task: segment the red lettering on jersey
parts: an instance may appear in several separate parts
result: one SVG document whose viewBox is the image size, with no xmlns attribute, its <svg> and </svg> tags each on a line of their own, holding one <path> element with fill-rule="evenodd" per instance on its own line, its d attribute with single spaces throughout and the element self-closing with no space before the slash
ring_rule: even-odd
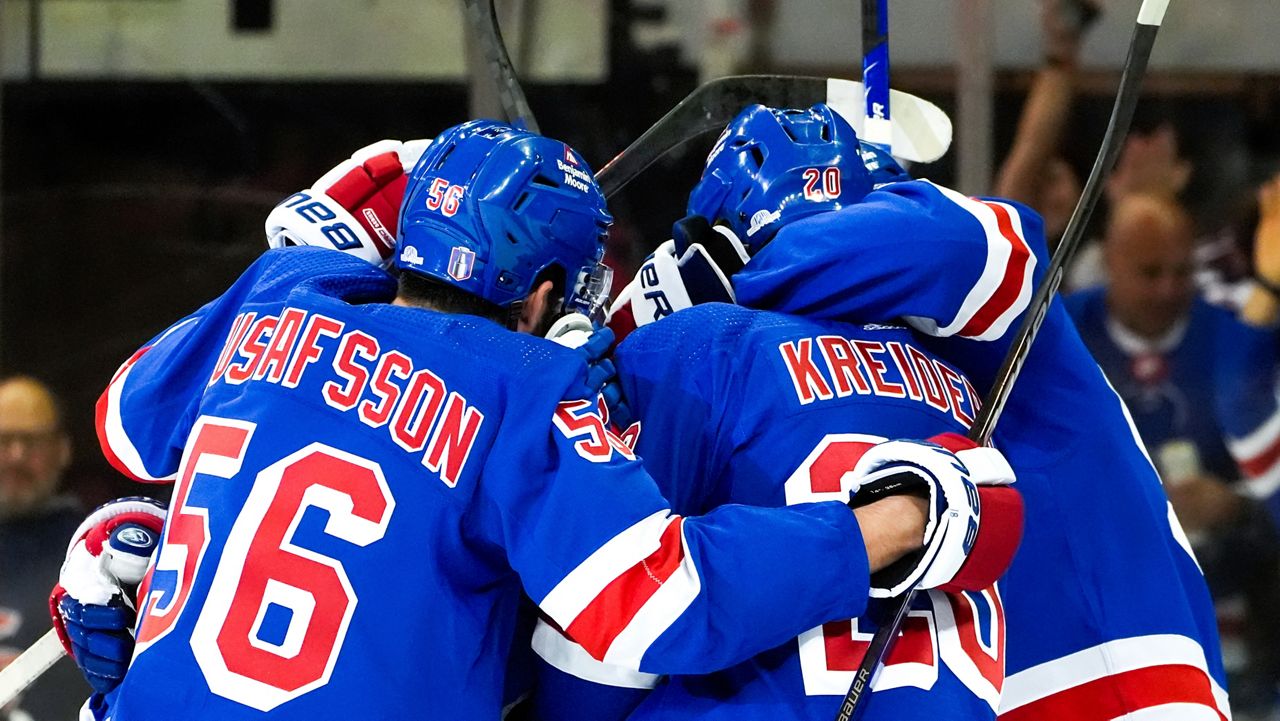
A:
<svg viewBox="0 0 1280 721">
<path fill-rule="evenodd" d="M 630 452 L 633 454 L 638 443 L 638 440 L 642 430 L 642 425 L 640 421 L 636 421 L 618 435 L 618 437 Z"/>
<path fill-rule="evenodd" d="M 927 404 L 945 413 L 950 411 L 948 399 L 941 377 L 937 373 L 930 359 L 921 351 L 913 346 L 907 346 L 907 352 L 910 356 L 915 371 L 920 380 L 925 400 Z"/>
<path fill-rule="evenodd" d="M 305 311 L 295 308 L 288 308 L 281 315 L 269 346 L 255 370 L 253 377 L 256 381 L 265 378 L 270 382 L 279 383 L 284 373 L 292 350 L 306 315 Z"/>
<path fill-rule="evenodd" d="M 870 394 L 870 388 L 859 369 L 858 361 L 848 340 L 838 336 L 819 336 L 817 340 L 834 382 L 837 397 L 846 397 L 852 394 L 855 387 L 860 395 Z"/>
<path fill-rule="evenodd" d="M 963 411 L 964 395 L 964 381 L 960 375 L 942 363 L 935 360 L 933 364 L 942 377 L 944 387 L 949 397 L 953 416 L 966 427 L 972 426 L 973 418 Z"/>
<path fill-rule="evenodd" d="M 913 400 L 921 400 L 923 396 L 921 390 L 920 382 L 917 377 L 915 371 L 907 357 L 904 346 L 901 342 L 893 341 L 886 344 L 892 356 L 902 378 L 906 380 L 907 384 L 909 397 Z"/>
<path fill-rule="evenodd" d="M 370 390 L 379 399 L 376 403 L 370 399 L 360 403 L 359 414 L 363 422 L 372 427 L 379 427 L 387 422 L 399 399 L 401 391 L 399 386 L 392 383 L 389 378 L 393 374 L 403 379 L 408 379 L 412 372 L 412 363 L 408 357 L 398 351 L 389 351 L 380 360 L 374 373 Z"/>
<path fill-rule="evenodd" d="M 266 347 L 266 339 L 269 339 L 277 324 L 279 319 L 273 316 L 267 316 L 258 320 L 247 334 L 238 352 L 246 358 L 245 362 L 229 365 L 226 374 L 226 382 L 234 384 L 240 384 L 250 379 L 254 374 L 258 364 Z"/>
<path fill-rule="evenodd" d="M 348 333 L 343 338 L 332 364 L 334 371 L 346 381 L 342 386 L 333 381 L 326 382 L 321 391 L 327 404 L 344 411 L 353 409 L 369 381 L 369 374 L 366 368 L 355 362 L 355 356 L 359 355 L 367 361 L 372 361 L 378 357 L 380 348 L 377 339 L 357 330 Z"/>
<path fill-rule="evenodd" d="M 601 397 L 597 396 L 596 403 L 586 399 L 559 402 L 552 419 L 554 424 L 566 438 L 574 439 L 585 434 L 586 438 L 574 441 L 575 452 L 588 461 L 602 463 L 611 461 L 615 450 L 627 460 L 634 460 L 633 444 L 639 433 L 639 424 L 634 424 L 627 432 L 634 433 L 630 444 L 611 429 L 608 424 L 608 410 Z"/>
<path fill-rule="evenodd" d="M 977 412 L 982 408 L 982 397 L 971 384 L 967 377 L 962 376 L 962 380 L 970 400 L 970 406 L 972 414 L 976 419 Z"/>
<path fill-rule="evenodd" d="M 842 489 L 844 479 L 853 469 L 858 461 L 873 444 L 859 441 L 835 441 L 826 442 L 820 454 L 813 458 L 808 468 L 810 482 L 808 492 L 814 494 L 839 493 Z"/>
<path fill-rule="evenodd" d="M 856 340 L 852 343 L 863 361 L 863 366 L 867 369 L 873 385 L 875 394 L 880 396 L 898 398 L 905 398 L 906 394 L 903 385 L 885 380 L 884 373 L 887 368 L 886 364 L 872 355 L 885 353 L 885 346 L 877 341 Z"/>
<path fill-rule="evenodd" d="M 884 662 L 886 666 L 909 663 L 933 666 L 937 663 L 932 637 L 933 615 L 926 611 L 909 611 L 897 638 Z M 836 671 L 856 671 L 869 646 L 872 635 L 855 629 L 856 619 L 825 623 L 822 628 L 828 669 Z"/>
<path fill-rule="evenodd" d="M 960 644 L 965 656 L 972 661 L 977 670 L 992 686 L 998 693 L 1002 688 L 1004 680 L 1005 618 L 1000 594 L 993 587 L 991 591 L 978 594 L 979 602 L 989 602 L 989 607 L 994 645 L 989 649 L 984 647 L 981 630 L 975 620 L 974 599 L 970 594 L 948 594 L 947 598 L 954 616 Z"/>
<path fill-rule="evenodd" d="M 256 312 L 240 313 L 236 318 L 214 370 L 209 380 L 210 385 L 217 381 L 223 374 L 253 321 L 256 317 Z"/>
<path fill-rule="evenodd" d="M 396 412 L 392 426 L 392 436 L 394 441 L 407 451 L 414 452 L 420 451 L 425 445 L 427 436 L 445 399 L 446 390 L 443 381 L 429 370 L 424 369 L 415 373 Z"/>
<path fill-rule="evenodd" d="M 320 357 L 322 351 L 318 344 L 320 336 L 335 338 L 340 336 L 344 327 L 343 322 L 322 315 L 316 314 L 311 316 L 303 334 L 303 338 L 295 354 L 283 381 L 284 386 L 290 388 L 296 388 L 300 382 L 301 376 L 306 367 Z"/>
<path fill-rule="evenodd" d="M 589 411 L 581 415 L 574 415 L 578 411 L 592 408 L 594 404 L 586 399 L 560 402 L 553 416 L 553 422 L 565 436 L 572 439 L 586 432 L 588 437 L 574 443 L 575 451 L 584 458 L 593 462 L 606 462 L 612 458 L 612 447 L 605 436 L 606 428 L 602 417 L 596 412 Z"/>
<path fill-rule="evenodd" d="M 443 419 L 437 426 L 431 441 L 429 450 L 422 464 L 438 475 L 441 481 L 450 487 L 455 487 L 470 455 L 484 417 L 483 413 L 469 404 L 462 396 L 451 391 Z"/>
<path fill-rule="evenodd" d="M 784 342 L 778 346 L 801 405 L 806 405 L 819 398 L 825 400 L 834 398 L 832 390 L 814 362 L 812 352 L 812 338 L 802 338 L 795 342 Z"/>
</svg>

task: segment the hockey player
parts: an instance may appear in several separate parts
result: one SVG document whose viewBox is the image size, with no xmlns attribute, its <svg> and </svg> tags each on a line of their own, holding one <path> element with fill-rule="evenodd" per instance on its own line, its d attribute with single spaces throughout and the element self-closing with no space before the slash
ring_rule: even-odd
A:
<svg viewBox="0 0 1280 721">
<path fill-rule="evenodd" d="M 642 306 L 642 327 L 621 342 L 614 356 L 621 382 L 635 416 L 639 455 L 674 507 L 696 514 L 726 503 L 784 506 L 840 497 L 849 491 L 841 469 L 885 434 L 906 437 L 951 432 L 951 440 L 972 447 L 962 436 L 978 406 L 974 388 L 952 364 L 925 350 L 907 327 L 816 321 L 717 303 L 697 304 L 652 324 L 653 311 L 664 305 L 658 294 L 674 293 L 678 307 L 723 288 L 706 249 L 733 254 L 719 262 L 740 266 L 745 259 L 701 217 L 676 223 L 675 236 L 646 261 L 613 316 Z M 868 617 L 825 624 L 719 674 L 658 678 L 602 665 L 544 623 L 535 634 L 534 648 L 544 661 L 534 699 L 541 719 L 669 719 L 826 720 L 834 717 L 877 624 Z M 995 585 L 973 592 L 920 594 L 907 624 L 908 632 L 879 679 L 871 719 L 995 719 L 1003 681 L 1005 631 L 1002 595 Z M 858 156 L 859 143 L 846 121 L 822 106 L 806 112 L 759 111 L 741 122 L 743 131 L 768 140 L 760 149 L 775 167 L 819 167 L 833 156 Z M 866 170 L 826 181 L 827 200 L 812 209 L 856 202 L 871 190 Z M 769 193 L 800 197 L 812 180 L 800 172 L 773 177 Z M 766 223 L 750 218 L 748 229 L 754 236 Z M 906 588 L 900 584 L 881 595 L 892 597 Z"/>
<path fill-rule="evenodd" d="M 1124 407 L 1080 341 L 1059 302 L 1055 301 L 1002 416 L 994 441 L 1017 467 L 1028 513 L 1026 538 L 1004 582 L 1008 639 L 1000 717 L 1009 721 L 1099 721 L 1117 718 L 1230 719 L 1213 610 L 1200 570 Z M 628 296 L 640 324 L 668 314 L 692 298 L 722 296 L 753 307 L 775 309 L 817 319 L 867 323 L 903 321 L 936 339 L 930 345 L 968 374 L 976 388 L 990 387 L 1047 254 L 1037 214 L 1013 202 L 970 198 L 931 183 L 897 176 L 888 156 L 866 147 L 866 159 L 889 183 L 861 199 L 828 192 L 864 175 L 863 162 L 850 152 L 809 155 L 805 164 L 789 166 L 773 145 L 783 139 L 754 132 L 761 115 L 796 113 L 755 107 L 742 113 L 721 136 L 690 199 L 689 210 L 719 226 L 682 252 L 658 250 L 647 279 L 643 270 Z M 851 375 L 867 382 L 880 371 L 873 357 L 859 356 Z M 910 396 L 937 393 L 923 374 L 901 389 Z M 819 373 L 853 360 L 813 355 Z M 823 376 L 815 395 L 836 394 L 835 378 Z M 959 383 L 941 389 L 962 396 Z"/>
<path fill-rule="evenodd" d="M 118 468 L 141 480 L 176 483 L 153 571 L 140 587 L 136 650 L 122 683 L 92 701 L 91 712 L 116 719 L 403 718 L 492 719 L 498 717 L 522 591 L 543 613 L 597 656 L 635 672 L 696 673 L 731 665 L 819 622 L 856 615 L 866 606 L 869 573 L 891 570 L 928 587 L 964 581 L 971 526 L 988 527 L 973 500 L 975 482 L 1008 480 L 1007 464 L 991 454 L 971 473 L 943 448 L 903 442 L 880 445 L 854 476 L 882 491 L 881 476 L 905 470 L 918 454 L 934 459 L 935 473 L 915 481 L 925 498 L 894 494 L 852 512 L 842 501 L 766 510 L 731 505 L 696 519 L 673 513 L 627 445 L 608 429 L 603 405 L 591 388 L 585 354 L 538 338 L 563 310 L 596 306 L 603 233 L 609 221 L 600 191 L 577 152 L 558 142 L 490 121 L 472 121 L 436 137 L 404 183 L 405 156 L 378 152 L 284 202 L 289 227 L 272 242 L 338 247 L 273 250 L 261 257 L 225 294 L 155 338 L 121 367 L 102 396 L 97 413 L 104 451 Z M 73 547 L 57 603 L 80 660 L 111 645 L 75 594 L 102 548 L 103 529 L 91 529 Z M 402 187 L 405 199 L 394 256 L 400 283 L 370 262 L 390 255 L 398 231 L 383 210 L 397 207 Z"/>
</svg>

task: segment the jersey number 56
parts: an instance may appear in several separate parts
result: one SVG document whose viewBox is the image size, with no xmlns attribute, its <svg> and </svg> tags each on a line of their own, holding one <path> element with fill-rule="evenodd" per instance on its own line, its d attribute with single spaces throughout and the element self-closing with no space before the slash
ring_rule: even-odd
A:
<svg viewBox="0 0 1280 721">
<path fill-rule="evenodd" d="M 323 533 L 360 548 L 382 539 L 395 506 L 379 464 L 315 442 L 264 467 L 255 474 L 251 490 L 231 528 L 191 632 L 190 644 L 202 673 L 214 694 L 265 712 L 328 683 L 358 600 L 342 562 L 294 543 L 294 535 L 306 510 L 314 506 L 330 513 Z M 138 591 L 143 618 L 137 636 L 138 656 L 172 631 L 186 607 L 210 542 L 210 509 L 197 502 L 207 485 L 239 478 L 256 424 L 204 415 L 196 423 L 186 446 L 157 563 Z"/>
</svg>

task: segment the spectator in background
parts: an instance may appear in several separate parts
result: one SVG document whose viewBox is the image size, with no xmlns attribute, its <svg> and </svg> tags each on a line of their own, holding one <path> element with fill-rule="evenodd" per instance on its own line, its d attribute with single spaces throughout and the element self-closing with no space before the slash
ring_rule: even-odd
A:
<svg viewBox="0 0 1280 721">
<path fill-rule="evenodd" d="M 48 630 L 48 589 L 56 583 L 66 543 L 84 515 L 74 502 L 58 494 L 62 477 L 71 460 L 71 443 L 64 429 L 59 404 L 47 386 L 31 377 L 19 376 L 0 380 L 0 667 L 7 664 Z M 18 702 L 20 708 L 0 709 L 0 720 L 63 721 L 76 718 L 80 704 L 88 689 L 73 663 L 64 659 Z"/>
<path fill-rule="evenodd" d="M 1081 192 L 1081 182 L 1071 165 L 1061 156 L 1064 135 L 1075 93 L 1080 47 L 1085 33 L 1100 12 L 1098 4 L 1090 0 L 1042 0 L 1041 5 L 1044 63 L 1034 78 L 1022 111 L 1012 148 L 998 171 L 994 195 L 1024 203 L 1036 209 L 1044 219 L 1046 236 L 1052 249 L 1060 239 Z"/>
<path fill-rule="evenodd" d="M 1113 208 L 1103 236 L 1102 255 L 1109 285 L 1082 291 L 1067 298 L 1067 306 L 1084 340 L 1131 411 L 1135 425 L 1159 469 L 1174 508 L 1196 551 L 1217 604 L 1234 705 L 1243 713 L 1273 708 L 1279 671 L 1280 621 L 1275 612 L 1280 591 L 1280 548 L 1269 511 L 1280 511 L 1275 499 L 1280 480 L 1280 416 L 1276 395 L 1276 336 L 1271 329 L 1247 325 L 1199 297 L 1193 280 L 1195 239 L 1192 222 L 1184 210 L 1168 197 L 1139 194 L 1123 196 Z"/>
<path fill-rule="evenodd" d="M 1074 168 L 1063 156 L 1065 136 L 1077 87 L 1080 48 L 1086 33 L 1101 12 L 1100 0 L 1041 0 L 1044 63 L 1033 78 L 1010 151 L 998 171 L 993 195 L 1020 201 L 1036 209 L 1044 219 L 1046 236 L 1053 249 L 1063 234 L 1082 192 L 1082 183 Z M 1147 194 L 1176 199 L 1190 181 L 1192 165 L 1179 154 L 1176 132 L 1166 123 L 1145 134 L 1132 132 L 1107 182 L 1107 199 L 1113 208 L 1125 195 Z M 1065 283 L 1068 288 L 1084 288 L 1103 284 L 1106 279 L 1100 243 L 1085 241 L 1068 271 Z"/>
</svg>

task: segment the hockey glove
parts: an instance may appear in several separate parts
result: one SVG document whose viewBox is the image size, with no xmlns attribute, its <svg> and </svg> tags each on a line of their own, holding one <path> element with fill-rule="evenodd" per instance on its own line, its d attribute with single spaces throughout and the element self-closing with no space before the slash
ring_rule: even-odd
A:
<svg viewBox="0 0 1280 721">
<path fill-rule="evenodd" d="M 318 179 L 312 187 L 289 196 L 271 211 L 264 225 L 270 248 L 300 245 L 334 248 L 381 266 L 388 264 L 395 248 L 399 217 L 408 175 L 431 141 L 427 140 L 407 141 L 383 140 L 363 148 Z"/>
<path fill-rule="evenodd" d="M 856 508 L 892 494 L 916 494 L 926 499 L 930 505 L 921 548 L 871 576 L 871 597 L 891 598 L 915 587 L 947 591 L 978 590 L 988 587 L 1004 574 L 1021 540 L 1023 509 L 1020 495 L 1008 485 L 1015 481 L 1013 470 L 1001 454 L 993 448 L 978 447 L 964 437 L 950 433 L 936 436 L 927 441 L 893 440 L 873 446 L 860 458 L 852 471 L 858 479 L 851 504 Z"/>
<path fill-rule="evenodd" d="M 613 315 L 630 314 L 636 327 L 649 324 L 676 311 L 706 302 L 736 302 L 730 278 L 748 261 L 747 249 L 729 228 L 722 226 L 712 227 L 705 217 L 688 216 L 676 223 L 673 229 L 673 238 L 661 244 L 641 266 L 636 276 L 623 290 L 611 308 L 609 325 L 615 327 Z"/>
<path fill-rule="evenodd" d="M 872 143 L 860 142 L 860 155 L 869 174 L 874 189 L 878 189 L 883 186 L 892 183 L 908 181 L 913 179 L 890 153 Z"/>
<path fill-rule="evenodd" d="M 123 680 L 134 649 L 133 627 L 136 620 L 135 599 L 136 587 L 143 577 L 159 540 L 166 513 L 165 505 L 148 498 L 130 497 L 116 500 L 99 507 L 80 525 L 72 539 L 56 585 L 50 596 L 50 610 L 54 626 L 64 646 L 95 691 L 106 694 Z"/>
<path fill-rule="evenodd" d="M 607 327 L 597 329 L 584 314 L 572 313 L 559 318 L 551 327 L 546 336 L 550 340 L 566 347 L 578 350 L 585 355 L 588 367 L 584 397 L 591 397 L 599 394 L 603 396 L 613 422 L 624 428 L 631 423 L 631 412 L 627 405 L 616 376 L 616 369 L 608 355 L 614 343 L 614 332 Z"/>
</svg>

